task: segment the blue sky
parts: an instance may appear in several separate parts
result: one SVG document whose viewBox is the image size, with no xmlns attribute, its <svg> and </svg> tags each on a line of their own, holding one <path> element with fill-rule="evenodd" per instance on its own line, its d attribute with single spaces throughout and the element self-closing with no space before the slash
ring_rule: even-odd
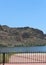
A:
<svg viewBox="0 0 46 65">
<path fill-rule="evenodd" d="M 11 27 L 22 27 L 27 26 L 39 29 L 43 31 L 45 34 L 46 32 L 46 0 L 0 0 L 0 24 L 3 25 L 7 25 Z"/>
</svg>

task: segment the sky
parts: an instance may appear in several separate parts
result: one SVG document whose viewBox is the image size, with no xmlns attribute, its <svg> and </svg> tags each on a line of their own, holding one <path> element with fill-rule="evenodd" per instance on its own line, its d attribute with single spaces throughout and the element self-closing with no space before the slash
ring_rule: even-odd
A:
<svg viewBox="0 0 46 65">
<path fill-rule="evenodd" d="M 36 28 L 42 30 L 45 34 L 46 32 L 46 0 L 0 0 L 0 25 L 6 25 L 12 27 L 24 27 L 28 26 L 34 28 Z"/>
</svg>

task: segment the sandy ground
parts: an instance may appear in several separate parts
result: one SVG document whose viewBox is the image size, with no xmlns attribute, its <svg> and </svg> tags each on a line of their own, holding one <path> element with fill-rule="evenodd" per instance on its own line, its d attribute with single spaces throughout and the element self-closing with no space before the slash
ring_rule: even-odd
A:
<svg viewBox="0 0 46 65">
<path fill-rule="evenodd" d="M 15 54 L 10 57 L 12 58 L 9 58 L 9 64 L 10 62 L 13 63 L 11 62 L 15 63 L 13 62 L 18 63 L 24 63 L 37 62 L 46 62 L 46 53 L 42 54 L 44 53 L 40 54 L 42 53 L 24 53 L 20 54 Z"/>
</svg>

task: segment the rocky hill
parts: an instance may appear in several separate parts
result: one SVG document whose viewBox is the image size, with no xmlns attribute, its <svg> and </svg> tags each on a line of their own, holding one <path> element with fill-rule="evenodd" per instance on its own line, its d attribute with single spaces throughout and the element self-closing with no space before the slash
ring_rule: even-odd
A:
<svg viewBox="0 0 46 65">
<path fill-rule="evenodd" d="M 12 28 L 5 25 L 1 26 L 3 25 L 0 25 L 0 46 L 6 46 L 10 47 L 21 46 L 39 46 L 43 45 L 41 46 L 46 45 L 46 34 L 45 34 L 40 30 L 28 27 L 22 27 L 18 28 L 20 27 L 16 28 Z"/>
</svg>

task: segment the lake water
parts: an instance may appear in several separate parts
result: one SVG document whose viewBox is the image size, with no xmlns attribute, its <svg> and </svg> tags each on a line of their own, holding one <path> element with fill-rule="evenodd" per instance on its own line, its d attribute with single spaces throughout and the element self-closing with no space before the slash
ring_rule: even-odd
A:
<svg viewBox="0 0 46 65">
<path fill-rule="evenodd" d="M 37 46 L 35 47 L 0 47 L 0 53 L 5 53 L 18 52 L 44 52 L 42 53 L 46 52 L 46 46 Z"/>
</svg>

